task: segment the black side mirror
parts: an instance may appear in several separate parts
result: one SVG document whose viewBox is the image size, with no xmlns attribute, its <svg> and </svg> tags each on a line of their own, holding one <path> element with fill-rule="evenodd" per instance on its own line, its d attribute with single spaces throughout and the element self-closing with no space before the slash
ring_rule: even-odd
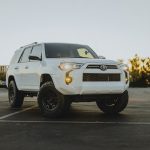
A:
<svg viewBox="0 0 150 150">
<path fill-rule="evenodd" d="M 103 56 L 99 56 L 99 59 L 107 59 Z"/>
<path fill-rule="evenodd" d="M 29 60 L 36 60 L 41 61 L 42 59 L 37 56 L 29 55 Z"/>
</svg>

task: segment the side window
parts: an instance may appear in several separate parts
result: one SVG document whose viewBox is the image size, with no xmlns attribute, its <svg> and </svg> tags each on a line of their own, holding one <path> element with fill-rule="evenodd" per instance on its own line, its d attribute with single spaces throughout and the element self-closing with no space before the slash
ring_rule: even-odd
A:
<svg viewBox="0 0 150 150">
<path fill-rule="evenodd" d="M 24 63 L 29 61 L 29 58 L 28 58 L 31 52 L 32 48 L 33 47 L 29 47 L 24 50 L 22 55 L 19 61 L 20 63 Z"/>
<path fill-rule="evenodd" d="M 31 53 L 32 56 L 36 56 L 40 58 L 42 58 L 42 46 L 40 45 L 36 45 L 38 46 L 34 46 Z"/>
<path fill-rule="evenodd" d="M 16 51 L 15 52 L 15 53 L 12 58 L 10 62 L 10 64 L 14 64 L 18 62 L 19 59 L 21 54 L 22 54 L 22 51 L 18 50 Z"/>
</svg>

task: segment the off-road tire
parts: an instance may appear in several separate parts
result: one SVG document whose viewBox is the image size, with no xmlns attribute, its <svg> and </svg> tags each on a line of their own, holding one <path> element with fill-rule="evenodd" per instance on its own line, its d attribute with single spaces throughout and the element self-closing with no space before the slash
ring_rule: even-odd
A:
<svg viewBox="0 0 150 150">
<path fill-rule="evenodd" d="M 96 103 L 97 105 L 100 109 L 101 110 L 105 113 L 110 114 L 116 114 L 124 110 L 126 107 L 128 103 L 128 91 L 125 91 L 124 93 L 119 96 L 115 99 L 115 103 L 111 105 L 106 104 L 108 103 L 108 100 L 106 99 L 97 100 Z"/>
<path fill-rule="evenodd" d="M 17 88 L 16 84 L 14 80 L 12 80 L 9 82 L 8 89 L 8 93 L 9 101 L 11 108 L 19 108 L 23 105 L 24 97 L 23 93 L 17 89 Z"/>
<path fill-rule="evenodd" d="M 66 100 L 64 96 L 58 91 L 56 89 L 53 83 L 51 82 L 47 82 L 42 85 L 38 94 L 38 104 L 41 111 L 43 115 L 43 116 L 47 117 L 56 118 L 54 117 L 59 117 L 63 115 L 69 110 L 70 104 L 68 100 Z"/>
</svg>

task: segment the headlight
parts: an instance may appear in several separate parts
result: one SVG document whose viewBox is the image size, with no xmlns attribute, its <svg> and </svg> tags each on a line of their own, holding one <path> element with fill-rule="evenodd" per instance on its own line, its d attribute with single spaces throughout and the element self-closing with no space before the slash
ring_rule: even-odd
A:
<svg viewBox="0 0 150 150">
<path fill-rule="evenodd" d="M 129 81 L 129 75 L 128 70 L 129 70 L 127 65 L 125 64 L 119 64 L 118 67 L 124 71 L 125 77 L 125 79 L 126 85 Z"/>
<path fill-rule="evenodd" d="M 128 71 L 128 66 L 125 64 L 119 64 L 118 67 L 123 70 L 126 71 Z"/>
<path fill-rule="evenodd" d="M 68 71 L 76 69 L 80 69 L 83 65 L 82 63 L 67 63 L 63 62 L 65 63 L 60 63 L 59 68 L 64 71 Z"/>
</svg>

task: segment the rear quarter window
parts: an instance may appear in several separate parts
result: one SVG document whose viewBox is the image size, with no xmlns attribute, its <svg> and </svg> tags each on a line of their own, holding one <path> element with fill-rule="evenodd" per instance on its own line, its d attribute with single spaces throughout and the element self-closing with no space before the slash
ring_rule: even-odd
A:
<svg viewBox="0 0 150 150">
<path fill-rule="evenodd" d="M 16 50 L 10 62 L 10 65 L 13 64 L 17 63 L 19 59 L 22 52 L 22 50 Z"/>
</svg>

